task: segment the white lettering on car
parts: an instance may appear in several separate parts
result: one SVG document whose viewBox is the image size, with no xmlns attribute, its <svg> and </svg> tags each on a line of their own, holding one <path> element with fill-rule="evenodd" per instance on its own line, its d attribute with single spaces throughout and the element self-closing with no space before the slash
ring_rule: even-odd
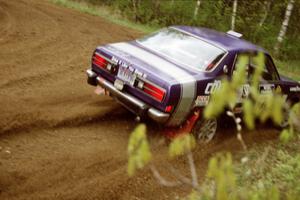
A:
<svg viewBox="0 0 300 200">
<path fill-rule="evenodd" d="M 207 95 L 212 93 L 219 89 L 220 89 L 221 85 L 221 81 L 220 80 L 216 80 L 212 83 L 208 83 L 205 90 L 205 94 L 207 94 Z"/>
<path fill-rule="evenodd" d="M 211 96 L 197 96 L 196 100 L 195 101 L 195 106 L 206 106 L 208 104 L 210 97 Z"/>
<path fill-rule="evenodd" d="M 244 98 L 249 96 L 250 90 L 250 85 L 249 84 L 245 84 L 244 86 L 243 84 L 242 91 L 242 97 Z"/>
<path fill-rule="evenodd" d="M 121 60 L 120 60 L 113 56 L 111 59 L 112 61 L 117 63 L 117 64 L 122 66 L 126 68 L 131 67 L 129 68 L 133 68 L 129 65 L 131 64 L 128 64 L 125 62 Z M 128 69 L 131 71 L 133 71 L 133 69 Z"/>
<path fill-rule="evenodd" d="M 290 87 L 290 92 L 300 92 L 300 87 L 298 86 L 294 87 Z"/>
<path fill-rule="evenodd" d="M 119 59 L 117 59 L 114 55 L 111 59 L 113 62 L 118 63 L 119 63 Z"/>
<path fill-rule="evenodd" d="M 273 84 L 263 84 L 261 85 L 260 86 L 260 93 L 262 94 L 266 94 L 270 93 L 275 89 L 275 85 Z"/>
<path fill-rule="evenodd" d="M 130 72 L 134 73 L 135 76 L 142 78 L 147 78 L 147 75 L 142 72 L 139 70 L 134 68 L 129 64 L 125 63 L 124 61 L 120 60 L 114 56 L 110 59 L 114 62 L 123 67 L 128 68 Z"/>
<path fill-rule="evenodd" d="M 238 94 L 238 96 L 237 103 L 241 103 L 243 99 L 248 98 L 248 97 L 250 93 L 250 85 L 248 84 L 244 84 L 246 85 L 241 85 L 243 86 L 239 89 Z"/>
</svg>

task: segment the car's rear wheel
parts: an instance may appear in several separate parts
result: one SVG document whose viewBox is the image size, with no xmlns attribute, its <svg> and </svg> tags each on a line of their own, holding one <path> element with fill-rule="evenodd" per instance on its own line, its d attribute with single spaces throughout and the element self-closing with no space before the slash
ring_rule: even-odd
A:
<svg viewBox="0 0 300 200">
<path fill-rule="evenodd" d="M 193 129 L 192 128 L 192 132 L 197 140 L 200 142 L 204 142 L 207 143 L 211 141 L 214 137 L 216 135 L 217 129 L 217 119 L 206 119 L 202 118 L 197 121 Z"/>
</svg>

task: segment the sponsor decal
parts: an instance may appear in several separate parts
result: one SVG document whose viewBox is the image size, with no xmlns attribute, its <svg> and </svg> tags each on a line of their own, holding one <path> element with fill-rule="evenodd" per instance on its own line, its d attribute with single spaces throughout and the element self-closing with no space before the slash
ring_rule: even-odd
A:
<svg viewBox="0 0 300 200">
<path fill-rule="evenodd" d="M 116 63 L 119 64 L 119 59 L 118 59 L 114 56 L 112 56 L 111 60 Z"/>
<path fill-rule="evenodd" d="M 261 85 L 260 86 L 260 93 L 262 94 L 266 94 L 270 93 L 275 89 L 275 85 L 273 84 L 263 84 Z"/>
<path fill-rule="evenodd" d="M 112 61 L 117 63 L 117 65 L 120 65 L 126 68 L 130 66 L 130 64 L 128 64 L 122 60 L 117 59 L 114 55 L 111 59 Z"/>
<path fill-rule="evenodd" d="M 214 82 L 210 83 L 208 83 L 205 90 L 205 94 L 210 94 L 214 92 L 219 89 L 220 89 L 221 85 L 221 81 L 219 80 L 215 80 Z"/>
<path fill-rule="evenodd" d="M 210 97 L 211 96 L 197 96 L 196 100 L 195 101 L 195 106 L 206 106 L 208 104 Z"/>
<path fill-rule="evenodd" d="M 240 92 L 241 92 L 241 97 L 243 98 L 247 98 L 249 96 L 250 92 L 250 85 L 248 84 L 244 84 L 246 85 L 243 85 Z"/>
<path fill-rule="evenodd" d="M 129 64 L 121 60 L 120 60 L 114 56 L 110 59 L 114 62 L 118 64 L 117 65 L 121 66 L 127 69 L 127 67 L 129 71 L 133 73 L 133 75 L 135 75 L 137 77 L 143 78 L 147 78 L 147 75 L 137 69 L 133 68 L 132 65 L 133 64 Z"/>
<path fill-rule="evenodd" d="M 300 92 L 300 87 L 298 86 L 294 87 L 290 87 L 290 92 Z"/>
<path fill-rule="evenodd" d="M 240 89 L 238 94 L 238 98 L 237 103 L 241 103 L 243 99 L 248 98 L 248 97 L 250 93 L 250 85 L 248 84 L 243 85 Z"/>
</svg>

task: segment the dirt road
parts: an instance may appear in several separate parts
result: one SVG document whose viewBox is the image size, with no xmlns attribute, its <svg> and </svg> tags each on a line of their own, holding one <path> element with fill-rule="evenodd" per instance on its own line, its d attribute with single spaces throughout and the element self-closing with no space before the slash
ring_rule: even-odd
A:
<svg viewBox="0 0 300 200">
<path fill-rule="evenodd" d="M 155 181 L 147 169 L 139 173 L 133 178 L 128 178 L 126 174 L 126 151 L 128 136 L 135 126 L 134 117 L 108 97 L 100 97 L 95 95 L 92 88 L 86 84 L 85 71 L 89 65 L 92 50 L 98 45 L 113 42 L 128 40 L 138 37 L 141 33 L 111 23 L 99 18 L 56 6 L 45 1 L 35 0 L 0 0 L 0 150 L 0 199 L 156 199 L 173 199 L 178 195 L 184 194 L 189 189 L 180 187 L 173 189 L 160 187 Z M 222 150 L 241 149 L 232 134 L 228 134 L 233 130 L 225 130 L 226 134 L 218 137 L 213 143 L 200 148 L 195 160 L 200 165 L 198 172 L 203 174 L 208 157 L 217 151 Z M 161 135 L 157 134 L 156 127 L 151 127 L 149 136 L 154 152 L 161 153 L 156 163 L 165 159 L 164 152 L 166 146 Z M 246 137 L 247 142 L 252 144 L 265 138 L 274 138 L 273 131 L 267 129 Z M 184 162 L 178 161 L 176 165 L 180 169 L 184 169 Z"/>
</svg>

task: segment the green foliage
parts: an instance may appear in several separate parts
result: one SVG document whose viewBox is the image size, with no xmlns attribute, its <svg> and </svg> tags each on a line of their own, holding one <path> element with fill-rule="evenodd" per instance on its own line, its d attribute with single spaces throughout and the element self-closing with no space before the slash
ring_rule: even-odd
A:
<svg viewBox="0 0 300 200">
<path fill-rule="evenodd" d="M 240 87 L 241 86 L 246 83 L 246 69 L 247 65 L 249 62 L 249 58 L 246 56 L 239 56 L 237 62 L 236 66 L 237 66 L 235 71 L 234 72 L 231 83 L 232 84 L 234 89 L 236 89 Z"/>
<path fill-rule="evenodd" d="M 227 98 L 225 98 L 223 97 L 229 93 L 227 93 L 229 90 L 229 85 L 228 81 L 224 80 L 223 81 L 220 89 L 212 94 L 208 105 L 205 108 L 204 113 L 204 117 L 208 119 L 210 119 L 214 118 L 224 111 L 224 109 L 227 103 Z M 233 99 L 234 97 L 235 96 L 230 97 Z M 231 92 L 230 94 L 232 94 Z"/>
<path fill-rule="evenodd" d="M 130 176 L 134 174 L 137 169 L 140 169 L 144 167 L 151 159 L 151 154 L 148 142 L 147 143 L 146 132 L 146 126 L 143 124 L 139 124 L 136 128 L 131 134 L 130 139 L 129 137 L 128 151 L 128 155 L 129 159 L 128 162 L 128 167 L 127 171 Z"/>
<path fill-rule="evenodd" d="M 299 122 L 300 118 L 300 103 L 297 103 L 292 107 L 291 112 L 289 116 L 290 123 L 291 125 L 291 129 L 296 132 L 299 133 L 300 133 L 300 120 Z"/>
<path fill-rule="evenodd" d="M 99 16 L 113 23 L 117 24 L 141 31 L 141 32 L 148 33 L 152 32 L 158 29 L 158 27 L 156 26 L 150 26 L 143 24 L 136 23 L 121 16 L 120 17 L 119 11 L 113 9 L 113 5 L 112 1 L 108 0 L 105 0 L 101 1 L 101 6 L 96 6 L 99 4 L 99 0 L 48 0 L 56 4 L 69 8 L 75 9 L 81 12 L 90 14 L 91 15 Z M 106 7 L 109 6 L 111 7 Z"/>
<path fill-rule="evenodd" d="M 261 79 L 262 73 L 264 70 L 265 63 L 264 54 L 262 52 L 257 55 L 258 56 L 253 57 L 253 65 L 255 66 L 255 70 L 253 76 L 252 78 L 251 76 L 251 88 L 253 95 L 257 95 L 257 92 L 259 84 Z"/>
<path fill-rule="evenodd" d="M 263 174 L 260 175 L 268 181 L 260 180 L 258 186 L 258 187 L 253 190 L 244 190 L 240 193 L 236 193 L 237 187 L 235 187 L 235 182 L 230 180 L 235 180 L 235 175 L 232 173 L 228 173 L 227 176 L 226 181 L 224 181 L 226 172 L 228 172 L 224 166 L 230 166 L 230 162 L 227 160 L 228 165 L 225 165 L 224 157 L 218 164 L 218 158 L 212 158 L 209 164 L 208 177 L 215 177 L 216 187 L 215 197 L 211 195 L 209 199 L 280 199 L 280 194 L 279 189 L 282 189 L 280 184 L 275 186 L 274 183 L 278 184 L 281 181 L 288 184 L 287 188 L 293 188 L 292 192 L 286 194 L 286 198 L 294 199 L 299 194 L 297 185 L 299 181 L 294 182 L 291 180 L 300 180 L 298 173 L 299 156 L 298 154 L 296 159 L 289 156 L 287 165 L 282 162 L 277 165 L 267 177 Z M 259 87 L 264 67 L 264 63 L 263 54 L 261 53 L 252 60 L 252 64 L 256 67 L 254 72 L 250 80 L 250 91 L 249 98 L 242 100 L 243 105 L 244 121 L 247 127 L 251 129 L 255 129 L 255 122 L 256 118 L 263 122 L 270 118 L 278 125 L 283 121 L 283 112 L 286 107 L 285 98 L 281 94 L 281 88 L 277 88 L 273 92 L 263 93 L 259 92 Z M 226 108 L 232 109 L 236 106 L 237 98 L 229 92 L 237 92 L 239 88 L 246 84 L 245 75 L 249 61 L 242 57 L 238 59 L 237 69 L 234 73 L 231 81 L 226 80 L 222 80 L 222 84 L 221 88 L 213 93 L 211 100 L 205 111 L 205 117 L 214 117 L 219 115 Z M 285 143 L 289 142 L 294 136 L 295 125 L 291 122 L 295 120 L 294 124 L 299 124 L 300 110 L 300 105 L 296 104 L 293 108 L 289 116 L 290 128 L 283 130 L 280 136 L 281 141 Z M 281 157 L 280 150 L 277 157 Z M 284 156 L 288 156 L 290 154 L 284 154 Z M 292 170 L 296 168 L 296 172 Z M 254 178 L 257 182 L 257 177 Z"/>
<path fill-rule="evenodd" d="M 188 134 L 184 134 L 181 136 L 179 136 L 174 139 L 171 143 L 169 147 L 169 155 L 171 158 L 175 158 L 174 157 L 186 154 L 187 152 L 191 152 L 191 151 L 195 146 L 196 144 L 195 139 L 192 135 Z"/>
<path fill-rule="evenodd" d="M 268 118 L 272 119 L 275 124 L 279 125 L 284 120 L 283 115 L 283 108 L 285 104 L 285 97 L 282 96 L 280 91 L 272 91 L 265 93 L 261 93 L 259 89 L 261 81 L 262 73 L 265 67 L 264 54 L 260 53 L 256 56 L 252 57 L 251 65 L 255 66 L 255 70 L 249 79 L 250 87 L 250 94 L 246 94 L 249 98 L 242 97 L 243 89 L 249 88 L 249 84 L 247 82 L 247 73 L 248 69 L 249 57 L 241 54 L 238 58 L 237 64 L 231 80 L 223 79 L 221 84 L 221 88 L 213 93 L 211 96 L 211 100 L 205 109 L 204 116 L 207 118 L 213 118 L 219 115 L 226 109 L 232 110 L 242 101 L 243 114 L 243 118 L 246 125 L 249 129 L 255 129 L 255 120 L 258 118 L 261 122 L 265 122 Z"/>
<path fill-rule="evenodd" d="M 295 80 L 296 80 L 300 81 L 300 60 L 294 60 L 280 61 L 275 59 L 275 63 L 280 74 L 287 76 Z"/>
<path fill-rule="evenodd" d="M 202 199 L 231 200 L 239 199 L 260 200 L 266 200 L 270 199 L 279 200 L 282 195 L 288 199 L 295 199 L 300 193 L 299 183 L 300 177 L 300 158 L 299 154 L 294 157 L 281 150 L 276 152 L 275 159 L 264 164 L 265 155 L 262 161 L 257 161 L 253 171 L 245 169 L 239 173 L 242 177 L 236 176 L 236 170 L 234 169 L 231 154 L 218 154 L 210 159 L 207 172 L 207 178 L 202 186 L 195 185 L 194 179 L 197 178 L 193 164 L 190 165 L 192 177 L 193 192 L 185 199 L 194 200 Z M 263 54 L 259 54 L 250 61 L 256 68 L 250 79 L 251 87 L 248 83 L 247 77 L 249 58 L 243 55 L 238 58 L 236 69 L 231 80 L 225 79 L 222 80 L 220 89 L 215 91 L 211 96 L 211 100 L 205 110 L 205 117 L 211 118 L 217 116 L 226 109 L 233 110 L 238 104 L 242 103 L 245 123 L 247 127 L 251 129 L 255 128 L 255 119 L 259 119 L 263 122 L 269 118 L 279 125 L 283 119 L 283 111 L 285 107 L 285 98 L 280 94 L 281 88 L 263 94 L 259 90 L 262 73 L 264 68 Z M 141 168 L 150 161 L 151 156 L 145 135 L 146 129 L 144 125 L 140 125 L 133 133 L 130 139 L 128 151 L 129 153 L 128 174 L 132 175 L 136 169 Z M 169 150 L 169 156 L 172 158 L 187 154 L 190 162 L 192 162 L 192 150 L 196 145 L 194 137 L 188 134 L 184 134 L 176 138 L 170 143 Z M 297 121 L 300 114 L 300 104 L 296 104 L 292 109 L 289 120 L 292 126 L 281 133 L 280 138 L 285 143 L 289 141 L 294 137 L 295 127 L 291 122 L 295 119 L 291 116 L 297 116 Z M 245 87 L 247 82 L 250 93 L 247 99 L 241 99 L 241 88 Z M 243 183 L 245 177 L 249 179 L 250 175 L 250 183 L 253 180 L 258 181 L 249 188 L 242 187 L 241 185 L 247 185 L 249 182 Z M 286 190 L 286 188 L 294 188 L 289 192 L 280 193 Z M 298 121 L 294 122 L 299 124 Z"/>
<path fill-rule="evenodd" d="M 284 129 L 280 134 L 280 139 L 283 143 L 287 144 L 292 138 L 293 136 L 293 132 L 292 132 L 288 129 Z"/>
<path fill-rule="evenodd" d="M 248 162 L 245 164 L 240 164 L 236 165 L 236 173 L 240 175 L 237 178 L 237 184 L 239 185 L 238 190 L 242 193 L 247 192 L 244 190 L 251 191 L 251 196 L 256 196 L 260 199 L 268 199 L 265 197 L 273 194 L 271 193 L 276 193 L 276 196 L 269 199 L 278 198 L 279 196 L 283 199 L 293 199 L 293 197 L 297 197 L 298 200 L 300 193 L 300 164 L 299 145 L 299 141 L 295 142 L 290 142 L 289 144 L 290 146 L 288 150 L 282 145 L 278 145 L 274 147 L 268 146 L 267 148 L 263 147 L 258 147 L 254 148 L 247 153 L 247 156 L 251 157 L 255 162 Z M 267 155 L 266 153 L 265 149 L 269 149 Z M 264 155 L 262 159 L 262 154 L 266 154 Z"/>
<path fill-rule="evenodd" d="M 272 149 L 273 154 L 267 157 L 263 160 L 260 160 L 262 152 L 259 150 L 255 149 L 247 153 L 247 157 L 249 155 L 256 158 L 260 162 L 243 163 L 239 164 L 234 167 L 231 154 L 228 153 L 224 154 L 218 154 L 210 159 L 207 174 L 207 178 L 201 187 L 201 190 L 194 190 L 184 199 L 187 200 L 237 200 L 261 200 L 298 199 L 300 194 L 300 189 L 299 185 L 300 181 L 300 155 L 292 156 L 291 153 L 281 150 L 276 151 Z M 288 190 L 288 188 L 293 188 L 293 190 Z"/>
<path fill-rule="evenodd" d="M 278 126 L 283 120 L 283 106 L 285 102 L 285 99 L 281 96 L 277 95 L 276 94 L 274 98 L 273 96 L 272 108 L 271 106 L 272 110 L 272 113 L 271 114 L 273 122 L 275 122 Z"/>
<path fill-rule="evenodd" d="M 285 144 L 286 144 L 290 141 L 295 137 L 295 134 L 300 132 L 299 124 L 300 114 L 300 103 L 294 104 L 288 116 L 288 120 L 290 125 L 291 126 L 287 129 L 282 130 L 281 134 L 280 135 L 280 140 Z"/>
<path fill-rule="evenodd" d="M 275 155 L 266 160 L 261 160 L 261 163 L 253 162 L 245 164 L 245 163 L 236 166 L 235 168 L 230 154 L 220 154 L 210 159 L 207 175 L 208 179 L 204 183 L 201 192 L 192 192 L 187 199 L 195 200 L 206 199 L 229 200 L 239 199 L 244 200 L 278 200 L 284 197 L 283 199 L 294 199 L 298 197 L 299 193 L 300 159 L 299 155 L 295 157 L 284 151 L 279 150 Z M 258 160 L 261 158 L 261 152 L 255 152 Z M 293 188 L 293 191 L 287 192 L 285 191 L 289 188 Z"/>
<path fill-rule="evenodd" d="M 65 6 L 70 7 L 95 15 L 99 15 L 115 23 L 127 26 L 146 32 L 150 32 L 160 27 L 179 24 L 206 27 L 215 29 L 224 32 L 230 30 L 232 12 L 233 0 L 217 0 L 211 1 L 201 0 L 201 5 L 196 18 L 192 15 L 196 5 L 196 0 L 49 0 Z M 244 1 L 238 1 L 236 21 L 236 31 L 243 33 L 245 39 L 249 40 L 256 44 L 262 46 L 272 52 L 283 20 L 285 11 L 288 1 L 274 0 L 258 0 Z M 292 62 L 296 63 L 292 70 L 296 70 L 299 65 L 299 58 L 298 53 L 300 50 L 300 25 L 299 21 L 300 15 L 300 1 L 295 1 L 294 8 L 291 16 L 287 33 L 285 38 L 281 46 L 281 52 L 278 56 L 279 59 L 284 60 L 288 63 Z M 285 72 L 287 68 L 290 68 L 289 64 L 280 67 Z M 87 6 L 84 2 L 91 4 L 92 6 Z M 117 17 L 115 13 L 122 15 Z M 99 5 L 101 7 L 93 8 Z M 290 75 L 295 76 L 292 72 Z"/>
<path fill-rule="evenodd" d="M 294 188 L 294 185 L 296 190 L 299 194 L 300 192 L 300 184 L 299 186 L 300 180 L 300 155 L 292 156 L 285 151 L 278 151 L 278 155 L 280 162 L 275 165 L 275 168 L 272 169 L 274 173 L 275 179 L 280 179 L 282 182 L 291 184 Z"/>
<path fill-rule="evenodd" d="M 195 18 L 193 14 L 196 6 L 196 0 L 72 0 L 75 1 L 83 1 L 95 4 L 109 6 L 117 10 L 121 11 L 122 15 L 128 19 L 138 23 L 162 27 L 177 24 L 200 26 L 211 28 L 222 31 L 226 31 L 230 29 L 232 12 L 233 0 L 218 0 L 210 1 L 202 0 L 198 13 Z M 238 1 L 236 20 L 236 30 L 244 34 L 245 38 L 266 48 L 272 50 L 276 41 L 284 16 L 285 11 L 288 1 L 274 0 L 265 0 L 267 1 L 258 0 L 244 1 Z M 295 1 L 294 7 L 290 21 L 287 34 L 282 46 L 279 57 L 287 60 L 291 59 L 298 60 L 298 53 L 300 49 L 300 35 L 299 37 L 300 25 L 299 21 L 300 15 L 300 1 Z"/>
<path fill-rule="evenodd" d="M 244 118 L 243 118 L 246 125 L 249 129 L 253 130 L 255 127 L 255 118 L 253 113 L 252 115 L 252 113 L 254 109 L 253 103 L 250 101 L 252 100 L 246 99 L 243 103 Z"/>
<path fill-rule="evenodd" d="M 239 97 L 238 96 L 239 91 L 241 90 L 241 86 L 245 84 L 246 82 L 246 64 L 249 62 L 247 57 L 243 56 L 239 56 L 241 57 L 238 57 L 237 65 L 237 69 L 234 71 L 233 76 L 231 81 L 226 79 L 222 80 L 220 89 L 213 92 L 212 96 L 211 94 L 211 99 L 209 103 L 206 107 L 204 113 L 205 118 L 209 119 L 214 118 L 224 112 L 225 108 L 229 108 L 232 109 L 235 107 Z"/>
<path fill-rule="evenodd" d="M 205 198 L 200 198 L 200 196 L 199 192 L 195 191 L 193 191 L 185 198 L 183 199 L 186 200 L 194 200 L 207 199 Z"/>
<path fill-rule="evenodd" d="M 222 155 L 217 155 L 217 156 L 210 159 L 207 173 L 207 177 L 213 179 L 215 184 L 216 190 L 216 199 L 219 200 L 233 200 L 237 199 L 236 192 L 236 178 L 233 169 L 232 159 L 231 154 L 226 153 L 228 154 Z"/>
<path fill-rule="evenodd" d="M 248 106 L 253 108 L 252 110 L 248 110 L 247 109 L 248 113 L 244 112 L 244 118 L 248 127 L 249 128 L 253 128 L 249 122 L 249 115 L 252 115 L 251 119 L 255 121 L 255 118 L 259 118 L 261 122 L 265 122 L 268 118 L 271 118 L 275 124 L 280 125 L 280 123 L 284 120 L 283 117 L 283 107 L 285 103 L 285 99 L 282 95 L 271 93 L 267 93 L 269 94 L 260 94 L 256 96 L 256 101 L 244 101 L 243 105 L 244 104 L 250 104 L 248 105 L 243 106 L 246 107 Z"/>
</svg>

